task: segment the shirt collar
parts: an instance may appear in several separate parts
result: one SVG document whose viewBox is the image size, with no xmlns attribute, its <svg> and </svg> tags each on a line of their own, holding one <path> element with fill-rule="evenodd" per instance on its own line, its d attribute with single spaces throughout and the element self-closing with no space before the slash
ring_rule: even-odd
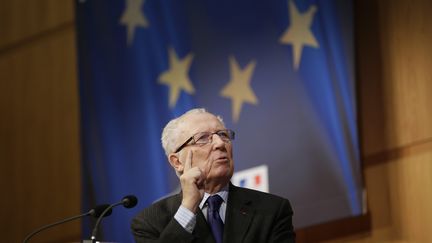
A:
<svg viewBox="0 0 432 243">
<path fill-rule="evenodd" d="M 199 205 L 200 209 L 204 209 L 203 208 L 208 198 L 209 197 L 216 194 L 220 196 L 223 200 L 223 202 L 227 202 L 228 195 L 228 191 L 229 183 L 227 185 L 223 187 L 220 191 L 214 194 L 210 194 L 205 192 L 204 196 L 202 200 Z"/>
</svg>

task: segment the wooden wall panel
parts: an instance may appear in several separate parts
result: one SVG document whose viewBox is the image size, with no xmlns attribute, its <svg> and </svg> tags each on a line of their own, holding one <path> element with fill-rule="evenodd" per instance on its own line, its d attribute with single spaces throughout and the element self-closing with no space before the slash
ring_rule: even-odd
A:
<svg viewBox="0 0 432 243">
<path fill-rule="evenodd" d="M 430 69 L 432 65 L 432 46 L 429 42 L 432 38 L 431 16 L 432 2 L 427 0 L 405 1 L 357 1 L 358 26 L 357 30 L 359 87 L 360 93 L 360 114 L 362 126 L 363 150 L 364 156 L 394 148 L 406 146 L 427 140 L 432 138 L 432 117 L 430 113 L 432 86 L 432 73 Z"/>
<path fill-rule="evenodd" d="M 408 157 L 389 162 L 390 183 L 390 187 L 393 216 L 393 220 L 395 231 L 400 233 L 401 239 L 411 242 L 432 242 L 432 237 L 430 230 L 432 223 L 432 190 L 429 189 L 432 188 L 432 150 Z"/>
<path fill-rule="evenodd" d="M 2 119 L 0 125 L 1 138 L 0 142 L 2 199 L 0 205 L 2 220 L 0 224 L 2 231 L 2 242 L 20 242 L 26 234 L 38 227 L 80 212 L 80 169 L 78 95 L 75 38 L 75 29 L 71 27 L 43 37 L 16 48 L 5 51 L 0 56 L 0 111 Z M 65 240 L 80 240 L 79 221 L 42 234 L 31 242 L 57 242 Z"/>
<path fill-rule="evenodd" d="M 432 20 L 431 14 L 432 8 L 432 2 L 427 0 L 420 1 L 380 1 L 380 8 L 382 12 L 381 42 L 382 58 L 386 62 L 383 66 L 383 78 L 386 92 L 384 96 L 389 98 L 384 101 L 386 105 L 394 108 L 388 110 L 389 136 L 389 147 L 399 147 L 432 138 L 432 120 L 431 109 L 432 101 L 430 97 L 432 92 L 432 72 L 429 71 L 432 66 L 432 45 L 430 45 L 432 38 L 432 28 L 430 24 Z"/>
<path fill-rule="evenodd" d="M 42 32 L 61 27 L 63 25 L 72 23 L 74 19 L 74 1 L 70 0 L 39 0 L 35 1 L 19 0 L 0 0 L 0 50 L 8 46 L 15 45 L 22 40 L 39 34 Z"/>
<path fill-rule="evenodd" d="M 417 154 L 369 167 L 365 171 L 365 178 L 370 198 L 369 203 L 372 216 L 372 231 L 339 239 L 328 241 L 333 243 L 346 242 L 432 242 L 432 236 L 430 233 L 430 227 L 432 224 L 432 192 L 430 189 L 432 186 L 432 150 L 428 150 Z"/>
<path fill-rule="evenodd" d="M 429 230 L 432 224 L 432 191 L 428 188 L 432 187 L 432 116 L 430 112 L 432 104 L 432 54 L 432 46 L 429 42 L 432 38 L 431 17 L 432 2 L 425 0 L 405 1 L 401 0 L 393 1 L 387 0 L 381 1 L 363 0 L 356 2 L 356 29 L 358 83 L 360 104 L 359 115 L 361 119 L 362 156 L 364 160 L 364 175 L 372 221 L 372 231 L 361 234 L 353 235 L 343 239 L 334 240 L 329 242 L 432 242 L 432 237 Z"/>
</svg>

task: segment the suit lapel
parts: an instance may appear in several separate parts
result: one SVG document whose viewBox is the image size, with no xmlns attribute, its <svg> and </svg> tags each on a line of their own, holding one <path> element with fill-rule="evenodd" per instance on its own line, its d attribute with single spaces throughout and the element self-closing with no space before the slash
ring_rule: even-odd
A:
<svg viewBox="0 0 432 243">
<path fill-rule="evenodd" d="M 255 211 L 252 204 L 253 200 L 235 186 L 230 183 L 229 188 L 229 192 L 226 213 L 224 231 L 223 242 L 242 242 L 246 235 L 253 218 Z M 198 238 L 198 242 L 213 243 L 215 242 L 210 228 L 201 210 L 198 210 L 196 225 L 193 234 Z M 181 202 L 181 194 L 179 200 L 179 206 Z"/>
<path fill-rule="evenodd" d="M 213 243 L 215 242 L 210 228 L 201 210 L 198 210 L 197 217 L 196 225 L 194 231 L 194 233 L 197 237 L 199 242 Z"/>
<path fill-rule="evenodd" d="M 197 239 L 196 243 L 197 242 L 204 243 L 215 243 L 211 230 L 201 210 L 197 210 L 197 215 L 195 228 L 193 232 L 193 234 Z M 173 209 L 172 207 L 173 213 L 173 217 L 176 212 L 181 204 L 182 196 L 182 192 L 180 192 L 176 198 L 174 200 Z"/>
<path fill-rule="evenodd" d="M 226 217 L 224 231 L 224 242 L 242 242 L 246 234 L 255 212 L 252 207 L 252 199 L 241 193 L 236 186 L 230 184 L 229 191 L 227 206 Z"/>
</svg>

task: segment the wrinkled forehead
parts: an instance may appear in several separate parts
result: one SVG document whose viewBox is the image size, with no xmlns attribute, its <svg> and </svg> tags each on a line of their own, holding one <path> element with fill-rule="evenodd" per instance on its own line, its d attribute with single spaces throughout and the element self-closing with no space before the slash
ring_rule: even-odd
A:
<svg viewBox="0 0 432 243">
<path fill-rule="evenodd" d="M 212 131 L 220 130 L 221 129 L 225 129 L 224 125 L 220 121 L 216 116 L 210 113 L 198 113 L 196 114 L 190 114 L 184 117 L 179 125 L 180 133 L 180 137 L 184 138 L 188 138 L 199 132 Z"/>
</svg>

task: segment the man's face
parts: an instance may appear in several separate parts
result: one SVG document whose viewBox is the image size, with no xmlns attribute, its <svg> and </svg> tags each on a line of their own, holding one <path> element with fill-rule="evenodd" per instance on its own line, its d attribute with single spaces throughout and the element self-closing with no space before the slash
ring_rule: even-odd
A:
<svg viewBox="0 0 432 243">
<path fill-rule="evenodd" d="M 205 174 L 208 182 L 211 181 L 224 183 L 229 181 L 233 173 L 234 169 L 232 154 L 232 146 L 231 142 L 224 142 L 218 135 L 214 134 L 212 136 L 212 142 L 204 145 L 191 145 L 187 146 L 180 151 L 179 158 L 184 167 L 188 152 L 192 150 L 192 167 L 199 167 Z M 177 144 L 180 145 L 192 136 L 201 132 L 215 132 L 221 130 L 226 129 L 218 119 L 214 115 L 207 113 L 201 113 L 197 114 L 191 114 L 186 117 L 180 127 L 182 132 L 177 140 Z"/>
</svg>

